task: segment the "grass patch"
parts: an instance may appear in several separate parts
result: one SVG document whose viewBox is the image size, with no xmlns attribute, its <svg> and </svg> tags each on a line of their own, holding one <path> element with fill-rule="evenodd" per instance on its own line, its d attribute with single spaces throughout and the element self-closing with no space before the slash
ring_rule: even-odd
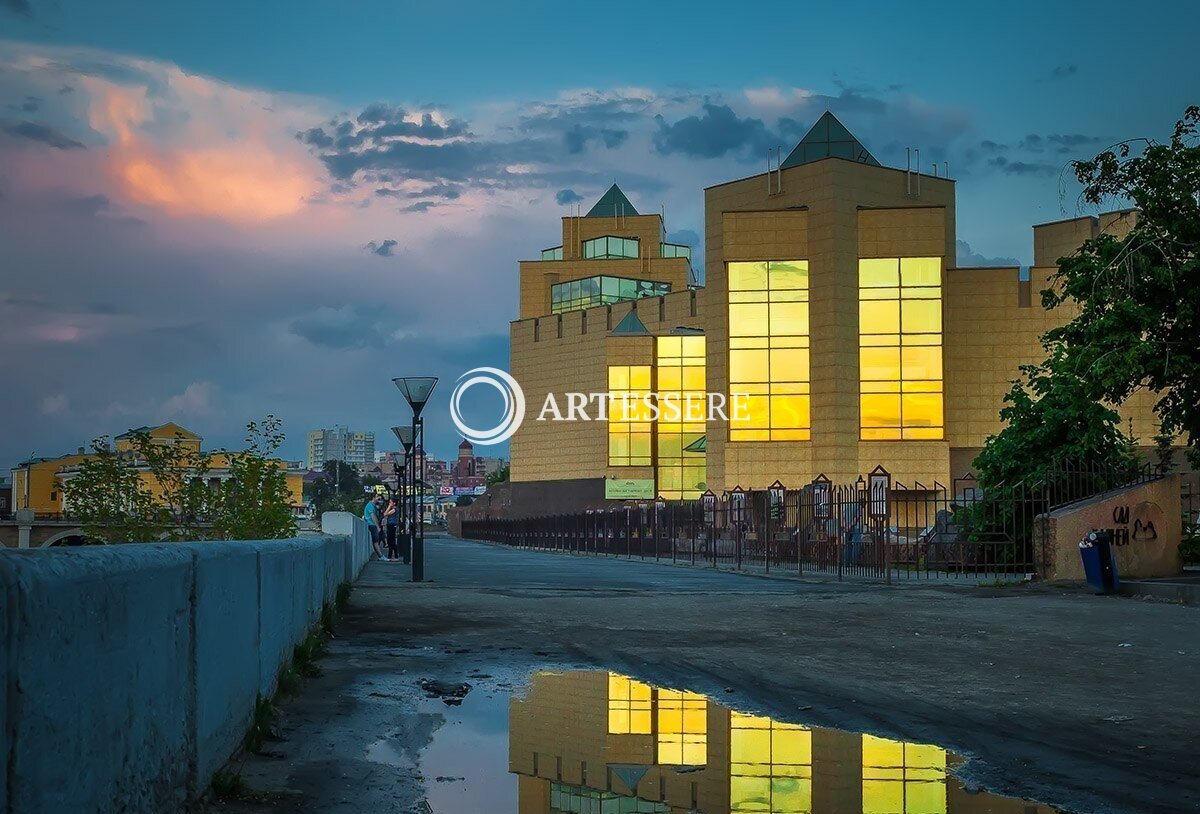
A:
<svg viewBox="0 0 1200 814">
<path fill-rule="evenodd" d="M 332 603 L 325 603 L 322 609 L 320 623 L 320 628 L 327 637 L 333 637 L 338 617 L 337 611 Z"/>
<path fill-rule="evenodd" d="M 1020 586 L 1026 584 L 1026 580 L 1011 580 L 997 579 L 992 581 L 978 583 L 977 587 L 986 588 L 1007 588 Z"/>
<path fill-rule="evenodd" d="M 311 678 L 321 675 L 318 660 L 328 653 L 327 637 L 323 630 L 319 630 L 310 634 L 301 642 L 294 647 L 292 666 L 301 676 Z"/>
<path fill-rule="evenodd" d="M 263 744 L 271 734 L 272 726 L 276 716 L 276 711 L 272 701 L 259 695 L 256 700 L 255 709 L 251 725 L 244 739 L 244 745 L 247 751 L 257 753 L 262 749 Z"/>
<path fill-rule="evenodd" d="M 353 585 L 347 581 L 339 584 L 336 590 L 335 603 L 336 610 L 340 612 L 345 610 L 348 606 L 350 598 L 353 592 Z"/>
<path fill-rule="evenodd" d="M 211 785 L 213 793 L 219 798 L 225 799 L 241 797 L 246 791 L 244 780 L 240 773 L 227 769 L 220 769 L 213 777 Z"/>
</svg>

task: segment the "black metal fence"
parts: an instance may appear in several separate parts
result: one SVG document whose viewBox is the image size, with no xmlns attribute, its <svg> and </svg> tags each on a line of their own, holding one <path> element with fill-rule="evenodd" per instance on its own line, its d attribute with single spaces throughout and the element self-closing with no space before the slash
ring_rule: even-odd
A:
<svg viewBox="0 0 1200 814">
<path fill-rule="evenodd" d="M 1154 468 L 1115 470 L 1089 466 L 1059 470 L 1035 483 L 1023 483 L 985 493 L 972 476 L 955 480 L 951 486 L 895 483 L 881 467 L 852 484 L 833 484 L 822 476 L 800 489 L 788 489 L 778 482 L 764 491 L 735 489 L 720 496 L 708 492 L 697 501 L 646 501 L 533 518 L 463 520 L 462 536 L 524 548 L 645 559 L 755 571 L 893 580 L 922 579 L 1019 580 L 1034 574 L 1041 559 L 1037 529 L 1048 510 L 1109 490 L 1162 477 Z"/>
</svg>

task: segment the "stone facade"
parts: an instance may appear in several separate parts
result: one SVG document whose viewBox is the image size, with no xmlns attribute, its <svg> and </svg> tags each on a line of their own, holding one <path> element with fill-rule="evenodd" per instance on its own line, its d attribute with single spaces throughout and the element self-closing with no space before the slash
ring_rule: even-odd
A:
<svg viewBox="0 0 1200 814">
<path fill-rule="evenodd" d="M 717 493 L 734 488 L 763 489 L 777 479 L 794 488 L 823 473 L 835 482 L 850 482 L 881 463 L 899 484 L 954 487 L 954 480 L 968 474 L 986 438 L 1003 428 L 998 413 L 1020 365 L 1042 360 L 1041 334 L 1070 317 L 1065 309 L 1049 313 L 1040 307 L 1040 293 L 1054 272 L 1057 259 L 1104 230 L 1120 236 L 1132 225 L 1135 214 L 1127 211 L 1034 226 L 1035 264 L 1026 280 L 1017 268 L 964 268 L 956 266 L 955 181 L 838 157 L 827 157 L 705 189 L 705 285 L 688 288 L 685 258 L 583 259 L 578 247 L 593 234 L 620 233 L 638 237 L 643 246 L 653 245 L 663 230 L 660 216 L 564 218 L 562 259 L 521 262 L 521 317 L 511 325 L 511 371 L 525 390 L 528 415 L 512 442 L 512 481 L 542 484 L 560 480 L 655 477 L 654 467 L 609 467 L 605 423 L 537 421 L 546 393 L 606 391 L 606 365 L 654 363 L 652 338 L 613 334 L 613 329 L 633 310 L 652 336 L 696 328 L 706 336 L 706 384 L 709 394 L 730 392 L 730 262 L 805 261 L 808 270 L 809 392 L 810 440 L 732 440 L 727 421 L 707 424 L 707 488 Z M 865 430 L 860 389 L 860 332 L 874 332 L 860 323 L 860 260 L 877 258 L 921 258 L 940 261 L 942 427 L 883 441 Z M 628 266 L 640 276 L 672 283 L 670 295 L 550 314 L 550 286 L 557 281 L 600 274 Z M 1153 393 L 1138 393 L 1122 412 L 1145 445 L 1153 437 Z"/>
</svg>

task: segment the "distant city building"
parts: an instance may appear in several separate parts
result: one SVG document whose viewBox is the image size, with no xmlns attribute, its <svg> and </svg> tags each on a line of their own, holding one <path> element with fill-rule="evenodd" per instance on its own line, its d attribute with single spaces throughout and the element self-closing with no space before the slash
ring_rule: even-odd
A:
<svg viewBox="0 0 1200 814">
<path fill-rule="evenodd" d="M 459 446 L 458 455 L 453 462 L 424 456 L 419 448 L 417 454 L 423 463 L 421 479 L 429 496 L 442 497 L 482 493 L 488 476 L 508 465 L 507 459 L 474 456 L 472 444 L 465 441 Z M 373 475 L 389 488 L 398 490 L 397 471 L 404 471 L 406 478 L 411 476 L 411 460 L 408 469 L 404 470 L 404 460 L 402 452 L 386 451 L 376 455 L 376 462 L 363 470 L 363 475 Z"/>
<path fill-rule="evenodd" d="M 308 435 L 307 455 L 306 464 L 309 469 L 322 469 L 327 461 L 334 460 L 341 461 L 364 470 L 376 462 L 375 453 L 375 440 L 373 432 L 354 432 L 343 426 L 337 425 L 331 429 L 321 429 L 310 431 Z"/>
<path fill-rule="evenodd" d="M 10 478 L 4 475 L 0 475 L 0 515 L 6 515 L 12 510 L 12 483 Z"/>
<path fill-rule="evenodd" d="M 37 457 L 21 462 L 11 470 L 9 507 L 1 512 L 28 508 L 41 515 L 59 515 L 70 508 L 65 503 L 63 485 L 78 475 L 81 464 L 96 457 L 81 447 L 74 452 L 55 457 Z M 145 433 L 152 443 L 187 447 L 199 453 L 202 448 L 202 437 L 174 423 L 168 423 L 158 426 L 146 426 L 113 437 L 113 447 L 117 452 L 133 455 L 134 434 Z M 298 510 L 303 507 L 302 485 L 303 473 L 300 463 L 273 459 L 275 464 L 286 471 L 287 485 L 293 509 Z M 214 489 L 231 476 L 228 455 L 221 452 L 208 453 L 208 485 Z M 143 459 L 134 456 L 129 462 L 152 495 L 160 494 L 162 487 Z"/>
</svg>

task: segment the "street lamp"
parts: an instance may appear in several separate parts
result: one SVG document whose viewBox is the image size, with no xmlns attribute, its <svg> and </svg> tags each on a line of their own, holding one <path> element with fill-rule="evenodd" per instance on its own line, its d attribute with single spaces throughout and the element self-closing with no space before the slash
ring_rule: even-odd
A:
<svg viewBox="0 0 1200 814">
<path fill-rule="evenodd" d="M 411 513 L 409 509 L 409 495 L 407 485 L 407 481 L 411 456 L 413 451 L 414 436 L 412 427 L 395 426 L 391 428 L 402 447 L 403 453 L 403 465 L 398 471 L 393 458 L 393 467 L 397 475 L 397 481 L 401 496 L 400 503 L 402 514 L 405 520 L 400 526 L 403 562 L 408 565 L 411 561 L 411 534 L 412 530 L 407 520 Z"/>
<path fill-rule="evenodd" d="M 405 398 L 413 412 L 411 429 L 412 455 L 412 492 L 413 496 L 412 523 L 412 581 L 417 582 L 423 581 L 424 563 L 424 536 L 422 519 L 424 450 L 423 445 L 423 421 L 421 414 L 431 395 L 438 380 L 437 377 L 395 377 L 393 382 Z M 420 472 L 422 494 L 417 493 L 418 472 Z"/>
</svg>

